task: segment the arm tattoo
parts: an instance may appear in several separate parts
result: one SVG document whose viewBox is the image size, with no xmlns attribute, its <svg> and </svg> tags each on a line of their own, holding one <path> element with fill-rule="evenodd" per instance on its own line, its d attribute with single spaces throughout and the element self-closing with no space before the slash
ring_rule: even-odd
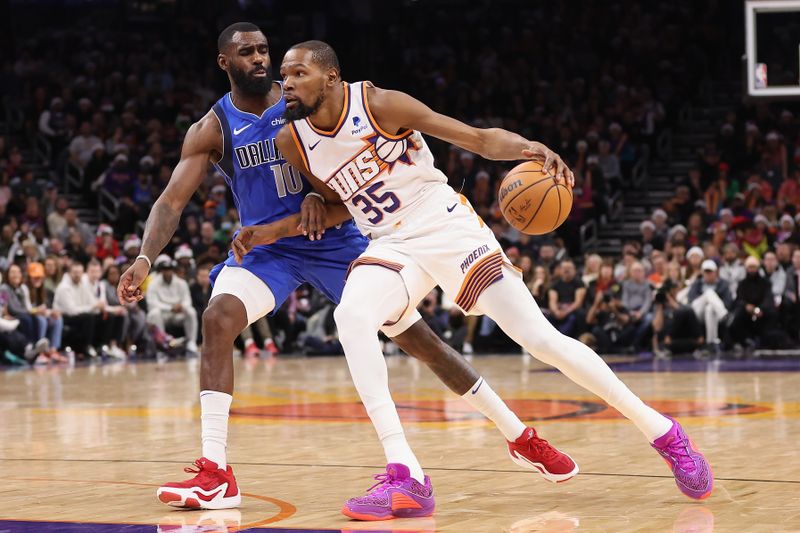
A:
<svg viewBox="0 0 800 533">
<path fill-rule="evenodd" d="M 175 210 L 165 203 L 156 202 L 153 207 L 148 217 L 144 233 L 141 253 L 145 255 L 154 262 L 156 257 L 163 249 L 173 236 L 179 222 L 181 213 Z"/>
</svg>

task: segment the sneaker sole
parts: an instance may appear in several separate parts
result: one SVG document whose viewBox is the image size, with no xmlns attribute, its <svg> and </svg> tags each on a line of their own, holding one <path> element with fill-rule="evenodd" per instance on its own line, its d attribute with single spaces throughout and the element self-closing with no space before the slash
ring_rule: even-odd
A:
<svg viewBox="0 0 800 533">
<path fill-rule="evenodd" d="M 572 460 L 576 467 L 571 472 L 564 474 L 554 474 L 546 470 L 546 468 L 540 463 L 534 463 L 521 456 L 515 456 L 516 452 L 512 453 L 509 449 L 508 453 L 511 460 L 516 464 L 526 469 L 539 473 L 545 479 L 553 483 L 562 483 L 567 481 L 576 476 L 579 472 L 579 467 L 568 454 L 564 454 Z"/>
<path fill-rule="evenodd" d="M 424 518 L 433 516 L 434 510 L 427 514 L 408 516 L 396 516 L 395 514 L 391 513 L 379 516 L 365 513 L 359 513 L 350 509 L 345 505 L 341 509 L 342 514 L 353 519 L 363 521 L 385 521 L 400 518 Z"/>
<path fill-rule="evenodd" d="M 341 510 L 342 514 L 348 517 L 356 520 L 365 521 L 380 521 L 391 520 L 396 517 L 390 513 L 384 516 L 380 516 L 364 513 L 360 513 L 353 511 L 344 505 Z"/>
<path fill-rule="evenodd" d="M 234 508 L 241 506 L 241 494 L 237 493 L 235 496 L 227 497 L 216 497 L 210 501 L 203 501 L 193 489 L 183 489 L 171 487 L 162 487 L 157 490 L 157 498 L 163 503 L 173 507 L 184 508 L 214 510 Z"/>
</svg>

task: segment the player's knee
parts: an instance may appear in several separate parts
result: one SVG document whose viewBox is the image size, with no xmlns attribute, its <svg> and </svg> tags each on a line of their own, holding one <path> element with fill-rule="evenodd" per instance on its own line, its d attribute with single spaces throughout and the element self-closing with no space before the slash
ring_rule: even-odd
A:
<svg viewBox="0 0 800 533">
<path fill-rule="evenodd" d="M 242 310 L 235 309 L 229 302 L 221 301 L 214 299 L 203 314 L 202 319 L 203 337 L 209 339 L 220 338 L 233 340 L 241 331 L 246 325 L 247 320 Z"/>
<path fill-rule="evenodd" d="M 341 301 L 334 310 L 334 319 L 339 332 L 349 329 L 351 322 L 355 319 L 357 319 L 357 315 L 353 306 L 345 301 Z"/>
</svg>

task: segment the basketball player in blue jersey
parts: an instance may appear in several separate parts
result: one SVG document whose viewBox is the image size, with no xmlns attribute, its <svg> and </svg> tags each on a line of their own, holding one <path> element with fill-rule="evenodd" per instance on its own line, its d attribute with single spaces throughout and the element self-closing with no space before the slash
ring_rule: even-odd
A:
<svg viewBox="0 0 800 533">
<path fill-rule="evenodd" d="M 562 371 L 569 379 L 598 395 L 632 421 L 669 465 L 680 491 L 698 500 L 710 496 L 714 480 L 706 459 L 692 445 L 679 423 L 648 406 L 620 381 L 601 358 L 587 346 L 558 332 L 546 319 L 519 275 L 510 265 L 492 231 L 475 214 L 468 202 L 448 186 L 446 176 L 437 169 L 422 133 L 426 133 L 492 160 L 550 159 L 556 162 L 555 177 L 572 185 L 574 177 L 559 158 L 542 145 L 500 128 L 478 129 L 438 113 L 407 94 L 375 87 L 369 82 L 344 83 L 335 52 L 325 42 L 311 41 L 292 46 L 280 65 L 289 122 L 277 136 L 278 148 L 290 163 L 305 174 L 331 210 L 346 206 L 363 232 L 370 235 L 370 245 L 354 263 L 334 318 L 354 383 L 378 433 L 400 432 L 398 422 L 384 406 L 392 403 L 385 378 L 386 366 L 378 345 L 377 330 L 386 319 L 402 320 L 435 285 L 439 285 L 466 314 L 486 314 L 532 355 Z M 356 519 L 379 520 L 433 513 L 432 486 L 418 464 L 392 460 L 366 495 L 347 500 L 342 513 Z M 410 451 L 393 450 L 392 454 L 414 457 Z"/>
<path fill-rule="evenodd" d="M 344 206 L 326 208 L 311 200 L 303 223 L 332 228 L 305 236 L 297 229 L 301 222 L 301 205 L 311 190 L 307 182 L 285 160 L 275 145 L 276 135 L 285 122 L 281 83 L 272 82 L 267 39 L 255 25 L 240 22 L 225 29 L 218 38 L 218 64 L 229 76 L 231 88 L 186 134 L 180 159 L 165 190 L 153 206 L 146 225 L 141 254 L 121 278 L 117 291 L 121 301 L 132 302 L 142 299 L 141 285 L 149 273 L 151 264 L 171 238 L 179 222 L 182 211 L 203 180 L 211 163 L 222 173 L 231 189 L 242 224 L 247 227 L 236 242 L 243 247 L 257 238 L 261 246 L 240 248 L 212 271 L 213 292 L 203 319 L 200 382 L 202 457 L 195 462 L 194 479 L 161 486 L 156 493 L 162 502 L 179 507 L 218 509 L 238 506 L 242 498 L 226 456 L 228 420 L 233 390 L 232 348 L 235 337 L 249 324 L 279 307 L 299 284 L 308 282 L 338 304 L 349 266 L 368 244 L 350 220 L 350 215 Z M 388 323 L 383 329 L 404 351 L 426 363 L 447 386 L 495 423 L 508 441 L 509 452 L 525 459 L 524 466 L 555 482 L 571 478 L 579 471 L 572 459 L 556 450 L 522 423 L 462 357 L 438 339 L 416 312 L 396 323 Z M 391 463 L 419 464 L 406 444 L 393 402 L 381 406 L 397 422 L 395 431 L 379 434 Z M 471 388 L 478 381 L 482 386 Z"/>
</svg>

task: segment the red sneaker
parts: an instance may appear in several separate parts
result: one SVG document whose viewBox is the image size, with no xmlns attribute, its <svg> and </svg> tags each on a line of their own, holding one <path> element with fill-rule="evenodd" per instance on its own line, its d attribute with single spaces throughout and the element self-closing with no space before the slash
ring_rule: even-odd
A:
<svg viewBox="0 0 800 533">
<path fill-rule="evenodd" d="M 227 466 L 227 470 L 220 469 L 216 463 L 205 458 L 200 458 L 193 463 L 197 469 L 189 467 L 185 468 L 184 472 L 197 474 L 194 478 L 181 482 L 166 483 L 157 490 L 157 497 L 161 502 L 172 506 L 205 509 L 224 509 L 238 507 L 241 502 L 241 496 L 230 465 Z"/>
<path fill-rule="evenodd" d="M 273 339 L 270 338 L 264 342 L 263 348 L 272 356 L 276 356 L 279 354 L 279 350 Z"/>
<path fill-rule="evenodd" d="M 254 342 L 252 342 L 244 349 L 244 357 L 249 359 L 252 358 L 258 358 L 260 355 L 260 351 Z"/>
<path fill-rule="evenodd" d="M 535 430 L 529 427 L 513 442 L 508 441 L 508 450 L 512 461 L 523 467 L 540 473 L 547 480 L 555 483 L 569 480 L 579 472 L 579 468 L 572 458 L 549 444 L 546 440 L 539 438 Z"/>
</svg>

